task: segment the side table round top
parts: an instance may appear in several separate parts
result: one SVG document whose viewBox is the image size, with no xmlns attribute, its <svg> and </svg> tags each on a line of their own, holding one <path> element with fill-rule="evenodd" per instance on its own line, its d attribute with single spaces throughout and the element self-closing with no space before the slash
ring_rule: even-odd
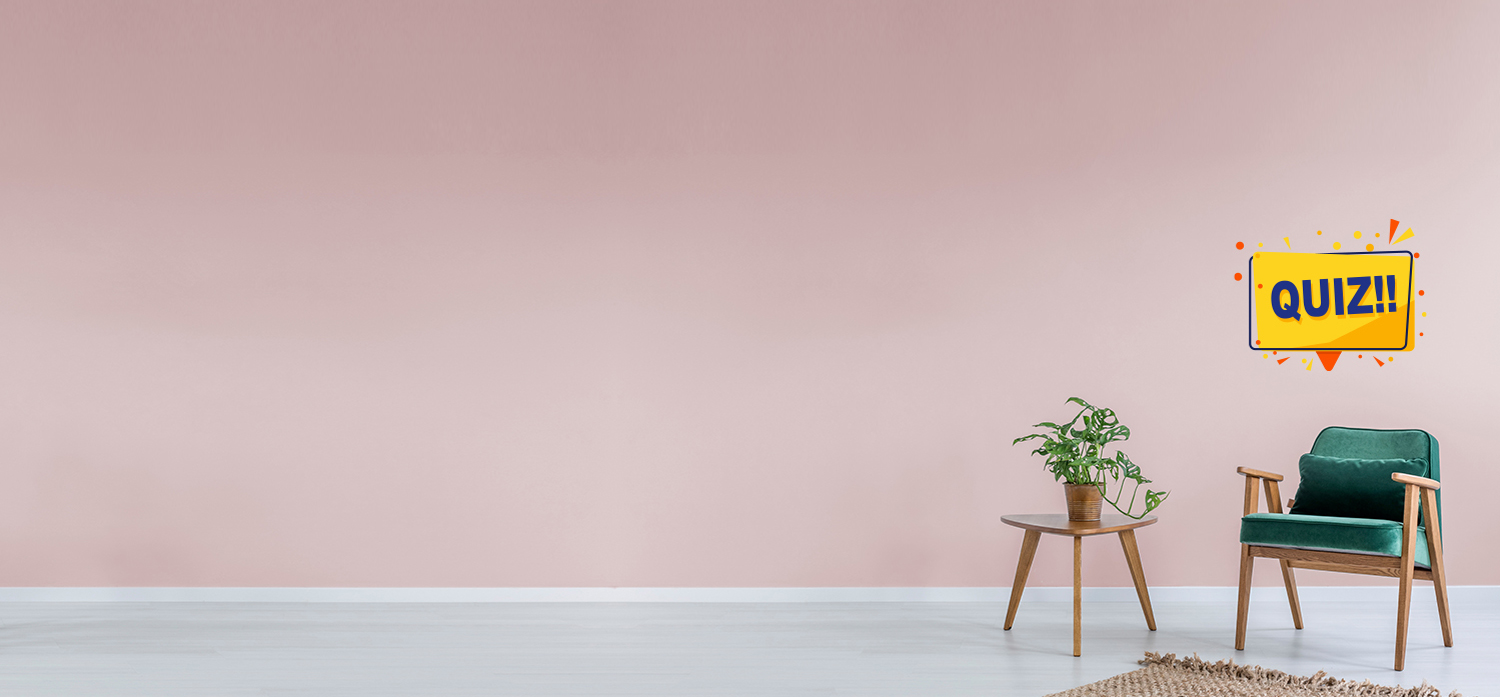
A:
<svg viewBox="0 0 1500 697">
<path fill-rule="evenodd" d="M 1003 523 L 1016 527 L 1043 533 L 1072 536 L 1085 536 L 1114 533 L 1131 530 L 1153 524 L 1158 521 L 1156 516 L 1146 516 L 1138 520 L 1121 514 L 1103 514 L 1100 521 L 1081 522 L 1069 521 L 1066 513 L 1056 514 L 1031 514 L 1007 515 L 1002 517 Z"/>
</svg>

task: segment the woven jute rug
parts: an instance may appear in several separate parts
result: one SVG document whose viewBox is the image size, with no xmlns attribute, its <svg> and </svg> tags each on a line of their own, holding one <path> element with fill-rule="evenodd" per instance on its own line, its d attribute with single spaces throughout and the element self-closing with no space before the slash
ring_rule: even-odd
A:
<svg viewBox="0 0 1500 697">
<path fill-rule="evenodd" d="M 1441 692 L 1425 682 L 1416 687 L 1388 687 L 1365 681 L 1357 683 L 1330 677 L 1321 671 L 1310 677 L 1295 676 L 1257 666 L 1241 666 L 1227 660 L 1209 663 L 1195 656 L 1179 659 L 1173 654 L 1159 655 L 1148 651 L 1142 661 L 1143 669 L 1052 695 L 1047 697 L 1442 697 Z M 1455 692 L 1447 697 L 1463 697 Z"/>
</svg>

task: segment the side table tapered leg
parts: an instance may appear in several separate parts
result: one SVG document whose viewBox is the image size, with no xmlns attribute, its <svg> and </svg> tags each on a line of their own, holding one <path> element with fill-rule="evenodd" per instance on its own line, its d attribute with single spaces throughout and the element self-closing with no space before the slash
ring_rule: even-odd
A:
<svg viewBox="0 0 1500 697">
<path fill-rule="evenodd" d="M 1074 536 L 1074 568 L 1073 601 L 1073 654 L 1076 658 L 1081 656 L 1081 579 L 1082 543 L 1082 536 Z"/>
<path fill-rule="evenodd" d="M 1016 615 L 1021 597 L 1038 544 L 1041 533 L 1029 530 L 1025 532 L 1012 590 L 1010 597 L 1004 626 L 1004 630 L 1011 629 Z"/>
<path fill-rule="evenodd" d="M 1118 533 L 1127 561 L 1138 596 L 1148 627 L 1152 631 L 1156 631 L 1156 625 L 1141 561 L 1133 530 L 1125 530 Z"/>
</svg>

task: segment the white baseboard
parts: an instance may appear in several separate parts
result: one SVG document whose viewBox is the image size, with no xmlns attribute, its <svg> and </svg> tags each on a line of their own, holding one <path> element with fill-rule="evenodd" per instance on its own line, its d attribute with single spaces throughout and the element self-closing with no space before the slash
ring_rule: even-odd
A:
<svg viewBox="0 0 1500 697">
<path fill-rule="evenodd" d="M 214 587 L 0 587 L 0 602 L 269 602 L 290 603 L 313 602 L 333 603 L 530 602 L 709 602 L 732 603 L 865 602 L 1009 602 L 1009 588 L 988 587 L 651 588 L 636 587 L 604 588 L 378 588 Z M 1299 598 L 1306 602 L 1369 601 L 1396 601 L 1396 586 L 1299 586 Z M 1189 602 L 1234 603 L 1238 595 L 1235 586 L 1151 587 L 1153 602 Z M 1095 587 L 1083 589 L 1083 600 L 1090 602 L 1137 602 L 1134 587 Z M 1072 587 L 1028 587 L 1023 595 L 1023 602 L 1071 602 Z M 1452 586 L 1448 591 L 1456 603 L 1478 598 L 1500 602 L 1500 586 Z M 1284 590 L 1280 586 L 1254 587 L 1251 601 L 1285 602 Z M 1430 585 L 1421 582 L 1416 591 L 1430 595 Z"/>
</svg>

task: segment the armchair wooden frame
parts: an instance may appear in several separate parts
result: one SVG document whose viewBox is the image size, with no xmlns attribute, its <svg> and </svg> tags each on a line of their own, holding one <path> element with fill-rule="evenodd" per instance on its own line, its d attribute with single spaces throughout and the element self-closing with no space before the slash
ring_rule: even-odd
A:
<svg viewBox="0 0 1500 697">
<path fill-rule="evenodd" d="M 1444 646 L 1453 647 L 1440 532 L 1435 495 L 1441 484 L 1431 479 L 1394 472 L 1391 479 L 1405 486 L 1401 557 L 1242 544 L 1235 649 L 1244 650 L 1254 558 L 1260 557 L 1279 560 L 1295 627 L 1300 630 L 1303 625 L 1293 569 L 1298 568 L 1399 578 L 1398 612 L 1394 670 L 1404 670 L 1406 639 L 1413 579 L 1434 582 Z M 1269 513 L 1282 513 L 1278 485 L 1284 478 L 1278 474 L 1241 467 L 1236 471 L 1245 477 L 1244 516 L 1257 512 L 1259 489 L 1263 486 Z M 1427 510 L 1426 537 L 1431 563 L 1429 569 L 1415 568 L 1416 540 L 1421 507 Z"/>
</svg>

